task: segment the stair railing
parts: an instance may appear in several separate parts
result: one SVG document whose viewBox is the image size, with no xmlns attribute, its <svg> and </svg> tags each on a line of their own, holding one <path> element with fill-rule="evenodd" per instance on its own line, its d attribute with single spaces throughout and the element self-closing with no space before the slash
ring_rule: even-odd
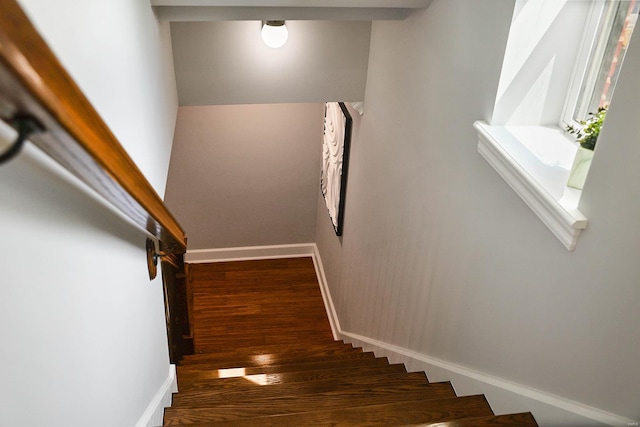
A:
<svg viewBox="0 0 640 427">
<path fill-rule="evenodd" d="M 186 290 L 180 288 L 185 286 L 183 254 L 186 250 L 186 237 L 184 231 L 150 184 L 48 46 L 15 0 L 0 0 L 0 118 L 20 132 L 17 142 L 0 156 L 4 162 L 18 154 L 26 138 L 108 201 L 140 228 L 158 240 L 162 254 L 165 297 L 168 330 L 171 359 L 175 363 L 193 346 L 185 337 L 190 335 L 186 299 Z"/>
</svg>

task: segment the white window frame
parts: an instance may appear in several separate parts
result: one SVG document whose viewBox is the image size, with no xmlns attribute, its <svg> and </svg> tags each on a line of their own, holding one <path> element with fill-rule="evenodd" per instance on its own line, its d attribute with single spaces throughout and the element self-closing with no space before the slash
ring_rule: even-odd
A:
<svg viewBox="0 0 640 427">
<path fill-rule="evenodd" d="M 588 78 L 592 79 L 596 76 L 587 76 L 594 46 L 598 41 L 599 37 L 598 30 L 603 13 L 608 2 L 594 1 L 586 23 L 582 39 L 582 44 L 574 67 L 573 76 L 571 80 L 569 90 L 560 120 L 560 127 L 564 129 L 570 125 L 579 127 L 579 123 L 573 117 L 580 95 L 580 91 L 584 81 Z"/>
<path fill-rule="evenodd" d="M 593 68 L 590 66 L 593 61 L 600 60 L 604 55 L 606 50 L 608 39 L 608 32 L 606 35 L 602 33 L 602 21 L 607 18 L 607 13 L 612 5 L 620 3 L 613 1 L 593 1 L 585 27 L 583 39 L 573 73 L 572 79 L 560 122 L 560 127 L 564 129 L 568 126 L 579 126 L 579 121 L 574 118 L 581 95 L 580 91 L 586 81 L 590 81 L 586 84 L 591 88 L 590 96 L 593 94 L 595 82 L 598 76 L 599 68 Z M 596 111 L 584 111 L 582 120 L 586 119 L 588 113 Z M 598 52 L 594 49 L 600 44 Z M 587 98 L 586 93 L 581 96 Z M 615 14 L 614 10 L 610 11 Z"/>
<path fill-rule="evenodd" d="M 478 151 L 563 244 L 569 251 L 574 250 L 581 232 L 587 225 L 588 220 L 578 209 L 582 191 L 566 186 L 570 167 L 578 147 L 577 142 L 563 131 L 567 123 L 566 114 L 569 110 L 572 117 L 586 71 L 593 44 L 598 37 L 597 32 L 601 14 L 609 2 L 601 0 L 591 0 L 592 4 L 589 11 L 584 11 L 587 19 L 582 40 L 576 47 L 576 61 L 565 69 L 570 76 L 573 67 L 573 79 L 567 81 L 567 96 L 557 101 L 565 106 L 558 104 L 558 127 L 545 125 L 501 124 L 502 115 L 494 125 L 479 121 L 474 123 L 478 136 Z M 539 154 L 544 147 L 552 147 L 554 157 L 551 162 L 542 160 Z M 547 0 L 527 0 L 543 2 Z M 511 28 L 509 37 L 513 36 Z"/>
</svg>

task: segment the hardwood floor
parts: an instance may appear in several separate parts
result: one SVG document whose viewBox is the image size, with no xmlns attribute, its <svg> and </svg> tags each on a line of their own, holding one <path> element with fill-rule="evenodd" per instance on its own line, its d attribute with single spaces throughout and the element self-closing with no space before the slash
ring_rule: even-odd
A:
<svg viewBox="0 0 640 427">
<path fill-rule="evenodd" d="M 218 353 L 248 347 L 291 344 L 305 348 L 306 344 L 333 343 L 333 338 L 317 281 L 313 263 L 310 258 L 296 258 L 294 259 L 268 260 L 190 265 L 189 271 L 194 288 L 194 343 L 196 353 Z"/>
<path fill-rule="evenodd" d="M 520 414 L 495 416 L 484 396 L 457 397 L 450 382 L 429 383 L 424 373 L 407 373 L 403 365 L 389 364 L 386 358 L 376 358 L 374 354 L 333 339 L 311 258 L 289 259 L 190 265 L 188 269 L 194 297 L 193 310 L 195 354 L 186 357 L 178 368 L 179 393 L 174 396 L 172 407 L 165 410 L 164 425 L 189 425 L 193 427 L 236 426 L 432 426 L 444 427 L 499 426 L 537 426 L 531 414 Z"/>
</svg>

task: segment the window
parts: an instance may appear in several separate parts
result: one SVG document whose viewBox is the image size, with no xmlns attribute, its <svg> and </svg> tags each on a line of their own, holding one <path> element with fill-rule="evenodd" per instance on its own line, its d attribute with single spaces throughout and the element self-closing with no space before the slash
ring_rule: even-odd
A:
<svg viewBox="0 0 640 427">
<path fill-rule="evenodd" d="M 496 102 L 490 123 L 476 122 L 474 126 L 478 132 L 478 151 L 568 249 L 573 250 L 582 229 L 586 228 L 587 220 L 578 209 L 581 191 L 567 186 L 569 172 L 578 148 L 572 137 L 564 132 L 566 125 L 575 124 L 611 102 L 614 89 L 640 8 L 640 0 L 599 0 L 581 1 L 559 0 L 517 0 L 497 91 Z"/>
<path fill-rule="evenodd" d="M 585 120 L 589 113 L 596 112 L 598 108 L 608 106 L 611 100 L 615 86 L 633 30 L 636 24 L 640 7 L 640 0 L 618 1 L 598 2 L 594 3 L 584 39 L 581 58 L 578 62 L 573 80 L 572 90 L 569 95 L 563 118 L 562 125 L 568 125 Z"/>
</svg>

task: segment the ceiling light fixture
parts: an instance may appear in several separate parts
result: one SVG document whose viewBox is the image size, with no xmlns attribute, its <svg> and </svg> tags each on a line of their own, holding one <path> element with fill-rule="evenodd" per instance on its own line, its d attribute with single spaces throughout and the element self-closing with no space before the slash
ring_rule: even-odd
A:
<svg viewBox="0 0 640 427">
<path fill-rule="evenodd" d="M 263 40 L 266 45 L 272 48 L 278 48 L 283 46 L 286 42 L 288 38 L 288 31 L 284 21 L 282 20 L 280 21 L 263 21 L 262 26 L 261 35 Z"/>
</svg>

